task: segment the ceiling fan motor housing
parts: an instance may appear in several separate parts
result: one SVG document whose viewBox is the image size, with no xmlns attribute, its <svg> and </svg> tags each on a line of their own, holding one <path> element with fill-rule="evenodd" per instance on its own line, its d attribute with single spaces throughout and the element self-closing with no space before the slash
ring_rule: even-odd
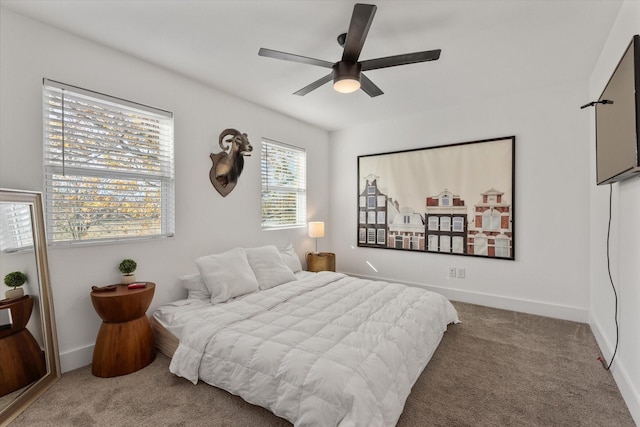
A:
<svg viewBox="0 0 640 427">
<path fill-rule="evenodd" d="M 356 80 L 360 83 L 361 68 L 361 64 L 359 63 L 344 61 L 339 61 L 333 65 L 333 78 L 334 84 L 339 81 L 347 79 L 350 80 Z"/>
</svg>

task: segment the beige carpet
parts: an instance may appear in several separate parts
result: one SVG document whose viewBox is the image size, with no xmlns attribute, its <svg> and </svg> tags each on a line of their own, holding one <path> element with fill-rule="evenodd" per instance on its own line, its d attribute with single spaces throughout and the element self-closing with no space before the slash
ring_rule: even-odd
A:
<svg viewBox="0 0 640 427">
<path fill-rule="evenodd" d="M 463 323 L 450 326 L 432 360 L 416 383 L 397 426 L 635 426 L 609 371 L 605 371 L 597 360 L 599 352 L 589 325 L 459 303 L 454 303 Z M 202 383 L 194 385 L 168 372 L 169 359 L 159 355 L 151 365 L 130 375 L 107 379 L 93 377 L 89 366 L 67 373 L 45 394 L 13 422 L 11 426 L 284 426 L 291 425 L 264 409 L 248 404 L 238 397 Z"/>
</svg>

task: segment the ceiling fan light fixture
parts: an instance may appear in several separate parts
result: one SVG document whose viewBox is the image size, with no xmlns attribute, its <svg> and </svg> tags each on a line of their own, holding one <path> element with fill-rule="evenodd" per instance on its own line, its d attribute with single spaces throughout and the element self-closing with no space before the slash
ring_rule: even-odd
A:
<svg viewBox="0 0 640 427">
<path fill-rule="evenodd" d="M 335 91 L 342 93 L 351 93 L 356 91 L 360 89 L 360 81 L 352 78 L 347 78 L 335 81 L 333 86 Z"/>
<path fill-rule="evenodd" d="M 334 81 L 333 86 L 335 91 L 342 93 L 351 93 L 359 90 L 361 85 L 360 81 L 361 67 L 360 63 L 353 63 L 344 61 L 340 61 L 333 66 Z"/>
</svg>

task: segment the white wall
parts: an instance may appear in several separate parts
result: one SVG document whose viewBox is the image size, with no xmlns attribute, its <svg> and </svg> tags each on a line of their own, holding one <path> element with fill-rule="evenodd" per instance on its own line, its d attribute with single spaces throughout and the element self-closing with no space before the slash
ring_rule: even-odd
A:
<svg viewBox="0 0 640 427">
<path fill-rule="evenodd" d="M 640 340 L 638 330 L 640 323 L 640 178 L 634 178 L 613 185 L 610 251 L 612 277 L 618 294 L 620 334 L 619 348 L 611 370 L 636 422 L 640 426 Z M 590 113 L 590 141 L 591 166 L 590 181 L 591 251 L 590 255 L 591 275 L 590 323 L 607 362 L 611 360 L 616 342 L 615 319 L 615 302 L 607 268 L 607 225 L 609 218 L 609 186 L 595 186 L 595 131 L 594 112 Z M 625 1 L 590 79 L 590 100 L 598 99 L 613 71 L 634 34 L 640 34 L 640 1 Z"/>
<path fill-rule="evenodd" d="M 368 276 L 392 279 L 433 288 L 455 300 L 585 322 L 589 305 L 588 236 L 589 223 L 588 210 L 590 181 L 589 177 L 588 114 L 578 108 L 588 97 L 587 82 L 575 82 L 556 87 L 509 95 L 455 108 L 445 109 L 333 133 L 331 137 L 331 168 L 332 186 L 331 227 L 327 233 L 337 257 L 337 266 L 341 271 Z M 412 253 L 400 251 L 357 247 L 357 156 L 361 155 L 501 137 L 516 136 L 515 161 L 515 261 L 428 253 Z M 448 266 L 466 268 L 466 279 L 446 279 Z M 377 273 L 368 267 L 367 260 L 378 269 Z M 464 200 L 471 206 L 479 200 Z"/>
<path fill-rule="evenodd" d="M 83 248 L 49 248 L 49 257 L 62 369 L 67 371 L 90 363 L 100 320 L 93 310 L 89 295 L 91 285 L 103 285 L 118 282 L 121 276 L 116 267 L 123 258 L 134 258 L 138 262 L 137 279 L 156 282 L 156 292 L 149 313 L 158 305 L 187 295 L 176 283 L 177 276 L 197 271 L 193 261 L 196 257 L 240 246 L 254 246 L 271 243 L 281 246 L 292 240 L 300 256 L 312 249 L 314 242 L 306 236 L 306 229 L 264 232 L 260 228 L 260 137 L 266 137 L 306 148 L 309 159 L 308 177 L 326 177 L 329 133 L 225 94 L 149 64 L 44 25 L 3 9 L 0 20 L 0 187 L 42 191 L 42 81 L 44 77 L 172 111 L 175 117 L 176 238 L 138 243 L 91 246 Z M 222 130 L 231 127 L 246 132 L 256 151 L 246 160 L 244 170 L 234 191 L 225 198 L 218 194 L 209 181 L 210 153 L 219 151 L 218 136 Z M 308 182 L 308 215 L 311 220 L 328 218 L 328 180 L 314 178 Z"/>
</svg>

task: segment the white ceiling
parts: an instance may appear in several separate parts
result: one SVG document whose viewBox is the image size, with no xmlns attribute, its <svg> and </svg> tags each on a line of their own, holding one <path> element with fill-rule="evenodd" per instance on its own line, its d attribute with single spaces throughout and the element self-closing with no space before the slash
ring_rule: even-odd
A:
<svg viewBox="0 0 640 427">
<path fill-rule="evenodd" d="M 334 62 L 340 59 L 342 51 L 335 38 L 347 29 L 355 1 L 274 1 L 106 0 L 62 1 L 0 0 L 3 7 L 177 72 L 223 91 L 326 129 L 335 130 L 366 122 L 382 120 L 426 110 L 477 102 L 486 98 L 553 85 L 567 81 L 588 79 L 621 5 L 621 0 L 524 0 L 368 1 L 379 6 L 361 55 L 361 60 L 425 50 L 443 49 L 439 61 L 369 71 L 365 74 L 386 93 L 372 99 L 361 91 L 351 94 L 338 94 L 327 84 L 303 97 L 291 94 L 328 73 L 325 68 L 257 56 L 259 48 L 264 47 Z"/>
</svg>

